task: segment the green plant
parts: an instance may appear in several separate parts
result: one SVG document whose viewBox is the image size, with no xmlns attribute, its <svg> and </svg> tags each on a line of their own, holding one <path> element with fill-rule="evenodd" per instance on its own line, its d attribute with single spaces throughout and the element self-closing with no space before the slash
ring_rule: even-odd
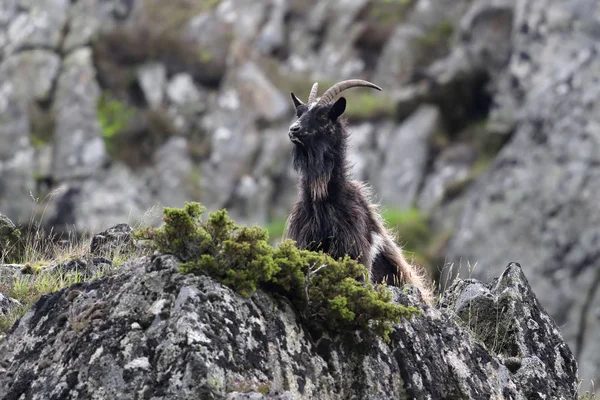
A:
<svg viewBox="0 0 600 400">
<path fill-rule="evenodd" d="M 595 400 L 597 399 L 595 389 L 595 385 L 593 379 L 591 382 L 591 389 L 582 394 L 578 395 L 578 400 Z M 583 378 L 580 378 L 578 382 L 578 392 L 581 392 L 581 386 L 583 382 Z"/>
<path fill-rule="evenodd" d="M 0 284 L 0 293 L 5 293 L 10 297 L 18 300 L 20 304 L 9 308 L 7 312 L 2 316 L 0 316 L 0 332 L 5 332 L 20 318 L 21 318 L 42 295 L 54 292 L 82 281 L 81 275 L 77 273 L 73 274 L 67 274 L 60 272 L 56 273 L 38 273 L 34 275 L 23 275 L 15 278 L 9 283 Z"/>
<path fill-rule="evenodd" d="M 110 153 L 114 147 L 114 142 L 116 135 L 126 129 L 135 112 L 133 108 L 112 97 L 107 91 L 99 99 L 97 105 L 97 111 L 98 117 L 102 130 L 102 135 Z"/>
<path fill-rule="evenodd" d="M 181 271 L 187 273 L 209 275 L 218 281 L 231 287 L 243 296 L 248 297 L 260 286 L 288 297 L 299 311 L 305 323 L 315 329 L 328 329 L 341 332 L 358 329 L 372 331 L 387 340 L 392 329 L 391 323 L 419 313 L 417 308 L 393 304 L 391 293 L 385 286 L 371 284 L 368 280 L 368 272 L 365 267 L 348 257 L 336 260 L 325 254 L 297 249 L 292 241 L 286 240 L 276 249 L 267 244 L 268 232 L 260 227 L 249 228 L 236 225 L 223 210 L 212 213 L 206 221 L 201 218 L 206 208 L 197 203 L 187 203 L 183 209 L 164 208 L 164 225 L 159 228 L 146 228 L 136 231 L 135 236 L 149 242 L 150 247 L 161 252 L 174 254 L 182 260 Z"/>
</svg>

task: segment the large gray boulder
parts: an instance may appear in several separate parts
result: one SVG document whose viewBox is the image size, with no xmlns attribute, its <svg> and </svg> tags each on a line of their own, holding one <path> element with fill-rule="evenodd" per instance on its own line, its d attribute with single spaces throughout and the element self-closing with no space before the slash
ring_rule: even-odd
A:
<svg viewBox="0 0 600 400">
<path fill-rule="evenodd" d="M 438 130 L 442 129 L 440 112 L 437 107 L 429 105 L 423 105 L 416 111 L 394 132 L 390 135 L 386 145 L 385 155 L 385 161 L 380 172 L 378 184 L 380 196 L 383 204 L 402 209 L 410 208 L 415 200 L 423 178 L 424 168 L 428 159 L 429 140 Z"/>
<path fill-rule="evenodd" d="M 421 315 L 395 325 L 389 345 L 368 334 L 349 334 L 344 337 L 325 334 L 315 341 L 300 323 L 289 302 L 261 291 L 245 299 L 209 278 L 180 274 L 177 259 L 172 256 L 155 256 L 136 259 L 123 266 L 119 273 L 90 283 L 80 283 L 41 299 L 10 331 L 0 346 L 0 387 L 4 388 L 0 399 L 20 398 L 133 399 L 141 396 L 156 399 L 239 398 L 274 398 L 323 399 L 351 398 L 372 399 L 407 398 L 481 398 L 528 399 L 540 392 L 554 399 L 572 399 L 576 392 L 576 363 L 553 322 L 539 306 L 519 269 L 510 266 L 496 285 L 510 291 L 500 295 L 524 315 L 507 312 L 507 321 L 520 327 L 518 333 L 507 337 L 505 343 L 508 349 L 518 348 L 528 358 L 520 365 L 514 360 L 507 362 L 503 355 L 493 355 L 449 316 L 433 308 L 424 309 Z M 401 290 L 395 290 L 396 299 L 404 304 L 413 304 L 414 299 Z M 488 310 L 483 305 L 474 302 L 473 312 Z M 465 294 L 457 289 L 456 296 L 464 299 Z M 524 376 L 533 371 L 536 376 Z"/>
<path fill-rule="evenodd" d="M 67 19 L 67 13 L 71 4 L 70 0 L 7 0 L 0 7 L 0 59 L 24 48 L 35 48 L 58 49 L 63 34 L 63 30 Z"/>
<path fill-rule="evenodd" d="M 53 162 L 53 177 L 60 181 L 68 179 L 89 177 L 103 165 L 107 157 L 101 126 L 97 114 L 97 103 L 100 96 L 100 88 L 96 80 L 96 73 L 92 60 L 92 50 L 88 47 L 74 50 L 65 58 L 62 71 L 58 80 L 53 108 L 56 116 Z"/>
<path fill-rule="evenodd" d="M 562 2 L 558 0 L 524 1 L 517 2 L 512 40 L 513 55 L 499 85 L 501 98 L 512 98 L 511 102 L 498 102 L 498 116 L 515 113 L 518 123 L 513 138 L 503 149 L 487 173 L 482 176 L 469 192 L 462 218 L 450 246 L 448 259 L 457 269 L 462 260 L 464 276 L 466 261 L 478 264 L 472 276 L 481 277 L 498 275 L 500 266 L 516 255 L 521 263 L 526 266 L 533 290 L 538 294 L 543 305 L 563 329 L 564 336 L 579 359 L 582 377 L 585 383 L 600 379 L 600 322 L 596 313 L 600 306 L 598 264 L 600 240 L 600 174 L 597 167 L 600 157 L 600 8 L 595 1 Z"/>
</svg>

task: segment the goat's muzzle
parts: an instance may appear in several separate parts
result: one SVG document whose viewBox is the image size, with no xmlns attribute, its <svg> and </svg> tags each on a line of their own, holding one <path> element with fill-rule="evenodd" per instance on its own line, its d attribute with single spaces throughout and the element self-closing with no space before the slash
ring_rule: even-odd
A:
<svg viewBox="0 0 600 400">
<path fill-rule="evenodd" d="M 303 144 L 298 137 L 302 136 L 298 133 L 300 133 L 300 126 L 296 125 L 292 125 L 289 129 L 288 134 L 289 137 L 292 142 L 296 143 Z"/>
</svg>

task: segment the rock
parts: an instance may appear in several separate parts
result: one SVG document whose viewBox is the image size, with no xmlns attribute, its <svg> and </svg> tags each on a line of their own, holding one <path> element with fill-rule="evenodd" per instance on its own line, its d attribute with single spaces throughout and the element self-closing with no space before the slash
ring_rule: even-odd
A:
<svg viewBox="0 0 600 400">
<path fill-rule="evenodd" d="M 23 152 L 29 150 L 30 141 L 28 135 L 30 127 L 26 102 L 24 99 L 20 98 L 16 91 L 16 83 L 8 81 L 0 82 L 0 163 L 16 157 L 16 153 Z"/>
<path fill-rule="evenodd" d="M 96 80 L 96 72 L 92 63 L 92 54 L 90 48 L 82 48 L 72 52 L 65 58 L 62 71 L 58 80 L 55 100 L 53 106 L 56 118 L 53 164 L 53 177 L 58 180 L 77 178 L 85 178 L 94 174 L 107 160 L 106 148 L 102 136 L 102 132 L 97 113 L 97 104 L 100 94 L 100 89 Z"/>
<path fill-rule="evenodd" d="M 356 23 L 356 18 L 369 1 L 365 0 L 324 2 L 324 10 L 314 6 L 308 18 L 312 21 L 323 21 L 325 34 L 318 56 L 312 62 L 311 68 L 314 76 L 333 77 L 337 80 L 349 79 L 360 75 L 365 70 L 365 63 L 360 57 L 353 45 L 361 34 L 362 26 Z"/>
<path fill-rule="evenodd" d="M 20 305 L 20 302 L 8 296 L 1 293 L 0 294 L 0 317 L 2 317 L 9 313 L 12 308 Z"/>
<path fill-rule="evenodd" d="M 115 255 L 124 255 L 135 248 L 134 242 L 132 237 L 133 229 L 128 224 L 122 223 L 110 228 L 100 233 L 95 234 L 92 238 L 90 246 L 90 255 L 98 257 L 102 256 L 111 258 Z"/>
<path fill-rule="evenodd" d="M 69 52 L 79 47 L 90 45 L 95 38 L 102 32 L 108 32 L 115 28 L 115 17 L 118 15 L 127 15 L 135 1 L 125 1 L 79 0 L 73 4 L 69 10 L 69 18 L 68 23 L 69 29 L 63 44 L 63 51 Z"/>
<path fill-rule="evenodd" d="M 157 108 L 162 104 L 163 100 L 166 83 L 166 68 L 160 63 L 143 64 L 137 71 L 138 81 L 143 92 L 145 100 L 151 108 Z M 179 78 L 179 82 L 175 80 L 175 76 L 169 84 L 174 86 L 172 89 L 174 93 L 172 94 L 171 101 L 178 103 L 179 100 L 189 97 L 185 95 L 186 88 L 178 87 L 183 83 L 187 83 L 187 79 L 184 75 Z M 180 82 L 182 78 L 184 82 Z M 194 85 L 192 81 L 190 85 Z"/>
<path fill-rule="evenodd" d="M 228 24 L 232 24 L 233 33 L 237 41 L 252 41 L 258 34 L 263 22 L 265 19 L 268 6 L 266 2 L 250 0 L 221 0 L 215 12 L 219 18 Z"/>
<path fill-rule="evenodd" d="M 29 148 L 24 150 L 15 150 L 13 157 L 6 160 L 0 159 L 0 189 L 0 209 L 8 215 L 18 224 L 24 224 L 29 221 L 34 210 L 35 206 L 31 198 L 31 194 L 35 188 L 34 183 L 33 170 L 34 166 L 33 155 L 33 150 Z"/>
<path fill-rule="evenodd" d="M 398 25 L 385 45 L 379 58 L 374 79 L 377 84 L 383 87 L 388 88 L 396 87 L 408 82 L 411 78 L 417 65 L 417 53 L 413 47 L 416 39 L 422 35 L 422 31 L 418 28 L 411 25 Z"/>
<path fill-rule="evenodd" d="M 0 209 L 12 218 L 18 223 L 26 222 L 32 214 L 33 206 L 30 202 L 30 194 L 34 189 L 33 168 L 34 162 L 34 152 L 30 145 L 30 105 L 35 101 L 48 101 L 56 76 L 60 67 L 60 58 L 54 53 L 44 50 L 27 50 L 11 56 L 4 60 L 0 65 Z"/>
<path fill-rule="evenodd" d="M 423 173 L 428 157 L 428 146 L 430 137 L 441 128 L 440 112 L 435 106 L 422 106 L 397 129 L 391 135 L 387 144 L 385 154 L 385 161 L 380 174 L 378 185 L 378 191 L 383 204 L 398 209 L 410 208 L 415 200 L 423 178 Z"/>
<path fill-rule="evenodd" d="M 194 52 L 201 57 L 188 66 L 187 70 L 193 74 L 194 79 L 202 84 L 209 86 L 217 86 L 225 74 L 227 69 L 227 58 L 230 45 L 232 39 L 231 26 L 217 15 L 213 13 L 202 13 L 191 19 L 184 28 L 183 39 L 187 44 L 188 52 Z"/>
<path fill-rule="evenodd" d="M 0 81 L 11 82 L 14 86 L 15 92 L 18 98 L 28 102 L 34 100 L 41 101 L 45 101 L 49 100 L 50 92 L 57 76 L 61 65 L 60 57 L 56 53 L 45 50 L 26 50 L 18 53 L 5 59 L 0 65 Z"/>
<path fill-rule="evenodd" d="M 463 41 L 467 42 L 466 46 L 471 62 L 488 71 L 498 73 L 509 61 L 512 51 L 511 35 L 513 27 L 513 21 L 515 4 L 515 0 L 503 0 L 488 2 L 473 2 L 471 6 L 460 21 L 460 27 Z"/>
<path fill-rule="evenodd" d="M 9 55 L 20 49 L 37 47 L 51 49 L 58 49 L 62 37 L 62 33 L 67 17 L 67 12 L 70 5 L 70 0 L 19 0 L 18 2 L 9 0 L 7 14 L 12 16 L 7 32 L 7 36 L 4 40 L 4 46 L 0 46 L 0 59 Z"/>
<path fill-rule="evenodd" d="M 441 203 L 447 193 L 447 189 L 453 185 L 464 183 L 469 178 L 476 156 L 472 147 L 460 144 L 445 150 L 436 159 L 431 173 L 426 179 L 422 189 L 419 195 L 418 205 L 419 209 L 428 213 Z"/>
<path fill-rule="evenodd" d="M 260 177 L 256 178 L 249 175 L 243 175 L 236 187 L 232 197 L 228 203 L 227 208 L 232 210 L 231 217 L 240 223 L 249 225 L 258 224 L 263 226 L 269 221 L 270 211 L 271 211 L 269 206 L 271 198 L 274 194 L 274 186 L 271 180 L 266 177 Z"/>
<path fill-rule="evenodd" d="M 520 368 L 489 352 L 448 316 L 433 307 L 423 310 L 420 316 L 395 324 L 389 345 L 374 336 L 355 333 L 344 338 L 325 333 L 315 343 L 288 303 L 259 290 L 247 300 L 205 276 L 180 275 L 179 260 L 169 255 L 132 260 L 117 274 L 89 283 L 84 282 L 42 298 L 15 326 L 0 345 L 0 385 L 5 388 L 1 399 L 25 397 L 33 400 L 52 397 L 133 399 L 143 394 L 158 399 L 235 398 L 259 398 L 258 394 L 268 392 L 267 398 L 331 399 L 336 398 L 476 398 L 481 392 L 494 398 L 526 399 L 535 393 L 546 393 L 557 399 L 571 399 L 577 394 L 576 364 L 567 346 L 561 341 L 556 326 L 540 307 L 518 269 L 510 267 L 495 286 L 507 288 L 506 293 L 497 293 L 500 304 L 508 306 L 506 317 L 520 328 L 506 339 L 507 349 L 519 349 L 525 355 Z M 455 298 L 464 299 L 471 295 L 474 282 L 458 284 Z M 414 304 L 411 295 L 393 287 L 395 299 L 403 304 Z M 489 303 L 487 297 L 473 306 L 474 313 L 482 312 Z M 548 368 L 544 379 L 538 380 L 526 372 L 544 373 L 543 366 Z M 531 340 L 537 334 L 551 342 Z M 529 369 L 536 363 L 540 369 Z"/>
<path fill-rule="evenodd" d="M 81 182 L 75 182 L 63 185 L 61 191 L 51 198 L 47 207 L 47 212 L 50 217 L 48 224 L 58 230 L 66 226 L 77 226 L 78 231 L 88 233 L 101 231 L 125 221 L 135 226 L 140 220 L 145 219 L 145 223 L 152 225 L 158 221 L 152 216 L 146 214 L 151 208 L 152 195 L 149 182 L 150 178 L 145 177 L 141 174 L 135 174 L 127 167 L 120 163 L 115 163 L 108 169 L 99 171 L 94 177 Z"/>
<path fill-rule="evenodd" d="M 129 168 L 121 164 L 116 163 L 109 169 L 101 172 L 92 179 L 88 179 L 80 186 L 73 185 L 73 189 L 77 188 L 71 200 L 68 191 L 60 199 L 72 204 L 71 212 L 73 213 L 72 217 L 77 223 L 78 229 L 88 232 L 97 232 L 118 224 L 122 221 L 126 221 L 134 226 L 152 204 L 152 198 L 148 182 L 141 176 L 133 173 Z"/>
<path fill-rule="evenodd" d="M 212 151 L 209 158 L 201 163 L 201 175 L 198 180 L 202 194 L 200 201 L 206 205 L 209 210 L 213 210 L 224 207 L 234 190 L 236 184 L 242 176 L 252 170 L 253 163 L 259 150 L 260 138 L 255 126 L 249 116 L 241 110 L 239 99 L 236 92 L 232 90 L 224 93 L 219 100 L 221 106 L 203 119 L 204 129 L 210 133 Z M 231 118 L 232 112 L 237 112 L 235 119 Z"/>
<path fill-rule="evenodd" d="M 486 284 L 473 280 L 457 280 L 445 293 L 441 303 L 442 309 L 448 309 L 460 318 L 485 345 L 491 352 L 500 356 L 511 371 L 512 378 L 527 398 L 534 398 L 540 393 L 539 382 L 553 382 L 542 392 L 551 398 L 559 398 L 565 395 L 564 389 L 569 387 L 574 396 L 578 392 L 572 378 L 577 375 L 577 364 L 571 351 L 564 341 L 555 323 L 543 310 L 518 263 L 510 263 L 501 276 L 490 283 Z"/>
<path fill-rule="evenodd" d="M 14 280 L 22 277 L 23 275 L 21 271 L 26 266 L 23 264 L 0 264 L 0 285 L 7 286 L 11 285 Z"/>
<path fill-rule="evenodd" d="M 200 102 L 203 97 L 204 97 L 200 90 L 195 85 L 192 76 L 186 73 L 182 73 L 174 76 L 169 82 L 166 91 L 168 99 L 173 103 L 179 106 Z M 158 82 L 154 81 L 153 84 L 157 85 Z"/>
<path fill-rule="evenodd" d="M 245 62 L 236 71 L 233 85 L 237 91 L 242 107 L 250 109 L 260 119 L 270 123 L 275 122 L 284 118 L 288 117 L 291 111 L 291 102 L 288 97 L 284 97 L 282 93 L 273 85 L 257 65 L 252 62 Z"/>
<path fill-rule="evenodd" d="M 67 277 L 77 277 L 77 279 L 87 280 L 92 279 L 97 277 L 112 266 L 112 262 L 110 259 L 102 257 L 92 257 L 90 258 L 79 258 L 71 260 L 67 262 L 61 263 L 45 269 L 40 273 L 45 274 L 50 274 Z"/>
<path fill-rule="evenodd" d="M 14 234 L 17 229 L 13 222 L 7 217 L 4 215 L 0 214 L 0 238 L 5 239 Z"/>
<path fill-rule="evenodd" d="M 157 150 L 154 156 L 155 162 L 150 177 L 154 194 L 153 198 L 161 204 L 165 206 L 174 207 L 183 207 L 185 201 L 189 201 L 193 191 L 190 189 L 199 183 L 189 182 L 197 177 L 197 169 L 192 162 L 188 150 L 188 141 L 182 137 L 172 137 L 163 145 Z"/>
<path fill-rule="evenodd" d="M 381 133 L 380 126 L 376 127 L 373 123 L 367 122 L 355 125 L 350 128 L 350 145 L 348 153 L 349 162 L 352 167 L 353 178 L 362 181 L 368 181 L 377 175 L 379 165 L 379 161 L 376 137 L 377 134 Z"/>
<path fill-rule="evenodd" d="M 287 0 L 276 0 L 273 3 L 268 22 L 264 26 L 259 36 L 256 41 L 256 48 L 260 51 L 266 54 L 272 54 L 282 49 L 285 39 L 285 21 L 284 21 L 287 10 Z"/>
<path fill-rule="evenodd" d="M 4 215 L 0 213 L 0 262 L 3 263 L 12 260 L 18 252 L 19 249 L 17 241 L 18 241 L 20 236 L 20 232 L 9 218 Z"/>
<path fill-rule="evenodd" d="M 499 96 L 512 99 L 518 122 L 512 138 L 504 147 L 490 168 L 467 193 L 465 208 L 449 248 L 448 262 L 479 264 L 472 276 L 479 277 L 499 272 L 497 266 L 507 263 L 509 255 L 518 255 L 520 264 L 527 265 L 533 291 L 539 294 L 540 301 L 559 325 L 564 327 L 563 336 L 578 356 L 584 385 L 599 378 L 600 358 L 599 320 L 596 313 L 600 303 L 596 261 L 600 244 L 600 209 L 597 199 L 600 195 L 600 175 L 595 166 L 599 162 L 600 124 L 600 52 L 598 46 L 598 34 L 585 28 L 585 20 L 572 11 L 572 6 L 558 0 L 520 1 L 513 26 L 517 28 L 512 32 L 513 56 L 501 79 Z M 591 6 L 598 12 L 597 2 L 586 2 Z"/>
</svg>

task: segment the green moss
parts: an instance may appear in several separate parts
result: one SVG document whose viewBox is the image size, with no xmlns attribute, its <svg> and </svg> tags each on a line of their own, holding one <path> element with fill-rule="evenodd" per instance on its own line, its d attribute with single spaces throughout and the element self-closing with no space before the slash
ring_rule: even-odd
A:
<svg viewBox="0 0 600 400">
<path fill-rule="evenodd" d="M 347 105 L 344 115 L 352 121 L 385 118 L 393 118 L 396 113 L 396 109 L 395 102 L 389 97 L 376 92 L 371 89 L 356 89 L 343 93 L 347 100 Z M 286 92 L 292 92 L 299 97 L 302 101 L 306 101 L 315 80 L 307 76 L 285 74 L 280 71 L 277 63 L 272 60 L 264 59 L 261 65 L 263 69 L 277 87 L 284 88 Z M 319 82 L 319 96 L 336 82 L 321 79 Z"/>
<path fill-rule="evenodd" d="M 162 0 L 145 0 L 143 10 L 145 16 L 157 31 L 163 32 L 172 31 L 180 31 L 190 19 L 203 12 L 209 11 L 213 9 L 219 4 L 220 0 L 172 0 L 165 2 Z"/>
<path fill-rule="evenodd" d="M 370 3 L 369 12 L 368 16 L 379 24 L 386 26 L 395 26 L 405 20 L 407 13 L 415 2 L 414 0 L 376 0 Z"/>
<path fill-rule="evenodd" d="M 451 21 L 443 21 L 432 27 L 422 35 L 416 38 L 414 42 L 414 45 L 417 56 L 417 64 L 421 65 L 425 65 L 447 53 L 450 46 L 454 27 Z"/>
<path fill-rule="evenodd" d="M 270 385 L 271 384 L 266 383 L 258 385 L 257 391 L 262 394 L 266 396 L 267 395 L 270 393 Z"/>
<path fill-rule="evenodd" d="M 31 103 L 28 108 L 28 116 L 30 123 L 30 140 L 32 145 L 36 148 L 42 147 L 51 143 L 54 134 L 55 124 L 55 113 L 51 110 L 42 106 L 38 103 Z"/>
<path fill-rule="evenodd" d="M 102 136 L 107 146 L 109 153 L 115 150 L 115 144 L 116 136 L 127 128 L 135 112 L 133 108 L 128 106 L 122 102 L 112 97 L 109 93 L 105 92 L 99 99 L 97 105 L 97 111 L 98 117 L 102 130 Z"/>
<path fill-rule="evenodd" d="M 159 228 L 146 228 L 136 232 L 134 236 L 148 241 L 151 247 L 161 252 L 175 254 L 183 261 L 181 268 L 182 272 L 208 275 L 220 282 L 231 287 L 243 296 L 248 297 L 260 286 L 286 296 L 299 311 L 305 323 L 315 329 L 326 329 L 341 332 L 358 329 L 372 331 L 387 340 L 392 329 L 391 323 L 419 313 L 418 309 L 392 303 L 391 293 L 385 286 L 369 284 L 367 269 L 347 256 L 337 261 L 325 254 L 297 249 L 292 241 L 286 240 L 276 249 L 267 244 L 268 234 L 266 230 L 258 227 L 240 227 L 230 220 L 224 209 L 211 214 L 206 221 L 201 218 L 205 210 L 199 203 L 187 203 L 183 209 L 164 208 L 164 225 Z"/>
<path fill-rule="evenodd" d="M 349 94 L 345 115 L 351 120 L 359 120 L 385 118 L 393 118 L 395 114 L 395 103 L 391 98 L 368 92 L 361 92 L 359 93 Z"/>
</svg>

